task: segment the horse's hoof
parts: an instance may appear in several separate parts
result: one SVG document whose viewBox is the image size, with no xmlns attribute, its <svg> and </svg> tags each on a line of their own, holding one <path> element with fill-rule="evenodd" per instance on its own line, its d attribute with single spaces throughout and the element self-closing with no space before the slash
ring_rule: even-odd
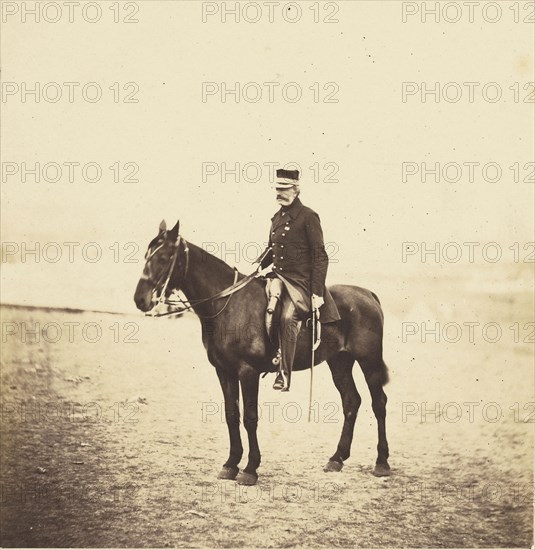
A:
<svg viewBox="0 0 535 550">
<path fill-rule="evenodd" d="M 326 472 L 339 472 L 341 471 L 343 467 L 343 463 L 331 460 L 330 459 L 323 469 L 325 473 Z"/>
<path fill-rule="evenodd" d="M 229 467 L 224 466 L 220 472 L 217 477 L 218 479 L 233 480 L 235 479 L 239 472 L 238 468 L 234 469 Z"/>
<path fill-rule="evenodd" d="M 374 476 L 379 477 L 390 476 L 391 472 L 390 468 L 388 464 L 376 464 L 374 469 L 372 473 Z"/>
<path fill-rule="evenodd" d="M 236 479 L 237 483 L 240 485 L 252 486 L 256 484 L 258 477 L 256 474 L 252 474 L 244 471 L 240 472 Z"/>
</svg>

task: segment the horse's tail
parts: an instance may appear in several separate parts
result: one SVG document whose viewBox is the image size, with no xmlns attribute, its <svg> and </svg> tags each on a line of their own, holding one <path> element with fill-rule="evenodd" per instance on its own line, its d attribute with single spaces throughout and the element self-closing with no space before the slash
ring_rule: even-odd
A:
<svg viewBox="0 0 535 550">
<path fill-rule="evenodd" d="M 380 361 L 379 370 L 379 375 L 381 383 L 384 387 L 389 381 L 389 375 L 388 368 L 382 357 L 381 357 Z M 381 306 L 381 303 L 377 294 L 372 291 L 371 292 L 371 293 L 374 299 L 375 299 L 379 306 Z"/>
<path fill-rule="evenodd" d="M 384 387 L 389 381 L 389 375 L 388 368 L 386 364 L 382 358 L 381 357 L 380 364 L 380 377 L 381 383 Z"/>
</svg>

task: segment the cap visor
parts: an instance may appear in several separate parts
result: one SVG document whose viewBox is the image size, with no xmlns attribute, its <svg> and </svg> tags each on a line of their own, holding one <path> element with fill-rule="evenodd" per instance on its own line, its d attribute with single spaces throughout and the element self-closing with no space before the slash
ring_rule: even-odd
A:
<svg viewBox="0 0 535 550">
<path fill-rule="evenodd" d="M 290 188 L 295 187 L 296 184 L 292 184 L 282 183 L 276 182 L 273 187 L 273 188 L 278 189 L 286 189 Z"/>
</svg>

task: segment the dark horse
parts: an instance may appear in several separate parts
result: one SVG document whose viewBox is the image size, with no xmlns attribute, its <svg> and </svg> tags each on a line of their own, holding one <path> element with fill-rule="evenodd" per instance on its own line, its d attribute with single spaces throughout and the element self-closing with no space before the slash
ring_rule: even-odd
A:
<svg viewBox="0 0 535 550">
<path fill-rule="evenodd" d="M 169 231 L 162 222 L 158 234 L 149 245 L 143 274 L 136 288 L 134 299 L 138 308 L 147 313 L 155 304 L 155 294 L 167 296 L 174 290 L 181 290 L 200 319 L 202 327 L 202 338 L 210 363 L 215 367 L 224 395 L 226 421 L 230 438 L 230 454 L 218 477 L 222 479 L 237 479 L 238 484 L 255 485 L 261 458 L 257 437 L 259 379 L 260 373 L 276 371 L 272 361 L 276 351 L 268 336 L 264 322 L 267 300 L 264 285 L 260 278 L 254 278 L 234 294 L 221 296 L 221 292 L 245 277 L 221 260 L 183 239 L 179 234 L 179 222 Z M 315 353 L 315 365 L 327 360 L 335 384 L 342 397 L 344 420 L 342 432 L 337 448 L 325 467 L 325 471 L 340 471 L 344 461 L 349 457 L 355 422 L 361 399 L 352 376 L 353 363 L 357 360 L 363 372 L 372 397 L 372 407 L 378 423 L 378 454 L 373 474 L 379 476 L 390 475 L 385 424 L 387 398 L 382 388 L 388 379 L 387 368 L 382 357 L 383 315 L 377 296 L 368 290 L 354 286 L 336 285 L 329 287 L 340 313 L 341 321 L 323 325 L 321 344 Z M 311 368 L 311 339 L 299 337 L 293 368 L 298 371 Z M 239 389 L 240 384 L 244 406 L 244 426 L 248 434 L 249 446 L 248 462 L 243 472 L 238 471 L 243 452 L 240 430 Z"/>
</svg>

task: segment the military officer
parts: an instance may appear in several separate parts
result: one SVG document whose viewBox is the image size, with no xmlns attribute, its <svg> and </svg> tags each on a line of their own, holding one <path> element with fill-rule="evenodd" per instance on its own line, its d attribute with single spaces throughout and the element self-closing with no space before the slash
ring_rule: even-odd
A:
<svg viewBox="0 0 535 550">
<path fill-rule="evenodd" d="M 319 310 L 319 318 L 322 323 L 334 322 L 340 319 L 339 313 L 331 295 L 324 285 L 328 267 L 328 258 L 324 245 L 323 234 L 319 217 L 313 210 L 303 205 L 300 199 L 299 171 L 279 169 L 276 173 L 276 200 L 280 208 L 271 219 L 272 220 L 267 248 L 257 261 L 264 270 L 272 264 L 272 285 L 281 285 L 281 359 L 279 371 L 273 387 L 282 391 L 288 391 L 290 387 L 292 369 L 297 339 L 302 323 L 309 315 L 312 308 Z"/>
</svg>

